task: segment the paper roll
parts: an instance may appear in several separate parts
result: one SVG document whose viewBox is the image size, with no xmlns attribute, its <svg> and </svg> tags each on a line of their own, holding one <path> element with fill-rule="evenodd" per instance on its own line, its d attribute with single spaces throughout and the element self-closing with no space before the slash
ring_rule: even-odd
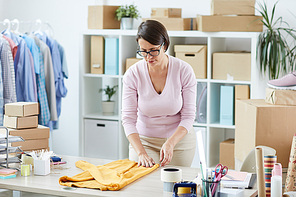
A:
<svg viewBox="0 0 296 197">
<path fill-rule="evenodd" d="M 257 181 L 258 193 L 258 197 L 266 197 L 265 184 L 264 175 L 264 171 L 263 154 L 264 156 L 262 148 L 257 148 L 255 149 L 256 161 L 256 165 Z"/>
<path fill-rule="evenodd" d="M 264 158 L 264 163 L 265 179 L 265 185 L 266 193 L 266 197 L 270 197 L 271 193 L 271 182 L 272 172 L 274 165 L 277 161 L 277 156 L 273 155 L 265 155 Z"/>
<path fill-rule="evenodd" d="M 292 142 L 292 144 L 290 154 L 288 169 L 286 177 L 285 190 L 285 192 L 291 191 L 295 191 L 296 190 L 295 183 L 295 178 L 296 174 L 295 170 L 296 166 L 296 136 L 294 135 Z"/>
</svg>

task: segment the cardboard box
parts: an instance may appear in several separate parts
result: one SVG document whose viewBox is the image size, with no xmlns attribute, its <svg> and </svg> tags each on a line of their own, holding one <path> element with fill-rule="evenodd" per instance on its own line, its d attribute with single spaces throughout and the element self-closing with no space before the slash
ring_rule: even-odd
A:
<svg viewBox="0 0 296 197">
<path fill-rule="evenodd" d="M 152 8 L 151 11 L 151 18 L 181 18 L 182 16 L 182 9 L 180 8 Z"/>
<path fill-rule="evenodd" d="M 5 115 L 10 116 L 16 116 L 21 117 L 35 115 L 39 114 L 39 106 L 37 102 L 17 102 L 15 103 L 11 103 L 5 104 Z"/>
<path fill-rule="evenodd" d="M 9 135 L 16 136 L 20 136 L 25 140 L 40 139 L 49 138 L 50 136 L 50 129 L 47 127 L 40 125 L 39 124 L 37 128 L 24 129 L 20 129 L 22 130 L 8 128 L 9 134 Z M 6 131 L 5 129 L 1 129 L 0 132 L 1 134 L 5 134 L 6 136 Z"/>
<path fill-rule="evenodd" d="M 255 0 L 212 0 L 211 3 L 211 15 L 255 15 Z"/>
<path fill-rule="evenodd" d="M 276 162 L 281 163 L 283 168 L 288 168 L 289 157 L 291 146 L 292 139 L 295 133 L 296 123 L 295 119 L 296 115 L 296 106 L 276 105 L 272 105 L 265 102 L 264 99 L 252 99 L 250 100 L 237 100 L 236 103 L 237 110 L 236 117 L 235 140 L 235 156 L 238 160 L 243 161 L 252 149 L 259 145 L 267 146 L 275 149 L 278 160 Z"/>
<path fill-rule="evenodd" d="M 3 126 L 16 129 L 36 128 L 38 125 L 38 116 L 34 116 L 20 117 L 16 117 L 4 115 L 4 117 Z"/>
<path fill-rule="evenodd" d="M 277 89 L 267 88 L 266 91 L 266 96 L 265 100 L 267 103 L 279 105 L 296 105 L 296 91 L 294 90 L 281 90 Z"/>
<path fill-rule="evenodd" d="M 120 29 L 120 21 L 117 20 L 116 17 L 115 11 L 120 7 L 118 6 L 111 6 L 103 5 L 101 6 L 88 6 L 88 29 Z"/>
<path fill-rule="evenodd" d="M 207 46 L 205 45 L 176 45 L 174 46 L 175 56 L 178 58 L 186 62 L 191 65 L 195 73 L 196 78 L 200 79 L 204 79 L 207 78 Z"/>
<path fill-rule="evenodd" d="M 220 159 L 219 163 L 223 164 L 221 165 L 225 165 L 230 169 L 235 169 L 235 156 L 234 158 L 235 143 L 234 139 L 228 139 L 220 143 Z"/>
<path fill-rule="evenodd" d="M 143 59 L 135 58 L 127 58 L 126 61 L 126 70 L 131 66 L 141 60 Z"/>
<path fill-rule="evenodd" d="M 251 79 L 251 53 L 249 52 L 235 51 L 237 52 L 219 52 L 213 53 L 213 58 L 212 77 L 213 79 L 226 80 L 231 80 L 250 81 Z"/>
<path fill-rule="evenodd" d="M 104 37 L 102 36 L 91 36 L 91 73 L 94 74 L 103 74 L 104 72 Z"/>
<path fill-rule="evenodd" d="M 223 125 L 233 125 L 234 123 L 234 86 L 221 86 L 220 89 L 220 124 Z"/>
<path fill-rule="evenodd" d="M 165 26 L 168 31 L 175 31 L 192 30 L 196 30 L 197 28 L 196 18 L 142 18 L 142 21 L 151 20 L 155 20 L 160 22 Z"/>
<path fill-rule="evenodd" d="M 250 99 L 250 89 L 249 85 L 235 85 L 235 89 L 234 92 L 235 94 L 234 99 L 234 103 L 235 113 L 237 113 L 236 110 L 236 100 L 245 100 Z M 236 120 L 235 121 L 236 123 Z"/>
<path fill-rule="evenodd" d="M 29 140 L 28 140 L 21 142 L 15 142 L 11 143 L 11 146 L 15 147 L 17 146 L 21 146 L 21 149 L 24 151 L 38 150 L 42 149 L 46 149 L 50 146 L 48 146 L 48 140 L 50 139 L 46 138 L 45 139 Z"/>
<path fill-rule="evenodd" d="M 264 19 L 263 18 L 262 16 L 223 16 L 215 15 L 207 16 L 197 15 L 197 19 L 198 31 L 211 32 L 227 31 L 250 32 L 262 32 L 263 30 L 263 24 L 260 20 Z"/>
</svg>

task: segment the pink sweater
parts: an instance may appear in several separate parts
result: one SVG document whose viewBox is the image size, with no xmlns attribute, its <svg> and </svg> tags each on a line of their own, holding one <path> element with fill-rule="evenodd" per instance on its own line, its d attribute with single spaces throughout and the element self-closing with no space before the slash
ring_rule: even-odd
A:
<svg viewBox="0 0 296 197">
<path fill-rule="evenodd" d="M 158 94 L 155 90 L 151 81 L 148 71 L 148 67 L 146 61 L 142 60 L 130 67 L 126 72 L 123 78 L 122 116 L 122 124 L 123 124 L 126 136 L 128 136 L 133 133 L 138 133 L 142 135 L 150 137 L 167 138 L 171 136 L 176 130 L 178 126 L 182 126 L 189 131 L 193 124 L 195 118 L 196 104 L 196 80 L 194 72 L 191 66 L 187 63 L 170 55 L 169 60 L 167 77 L 165 86 L 162 93 Z"/>
</svg>

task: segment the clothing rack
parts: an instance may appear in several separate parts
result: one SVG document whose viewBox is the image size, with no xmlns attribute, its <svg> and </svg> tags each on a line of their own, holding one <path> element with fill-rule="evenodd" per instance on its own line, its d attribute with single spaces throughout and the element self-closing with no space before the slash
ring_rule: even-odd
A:
<svg viewBox="0 0 296 197">
<path fill-rule="evenodd" d="M 15 25 L 16 27 L 14 31 L 17 32 L 18 32 L 19 26 L 21 24 L 30 24 L 30 29 L 31 29 L 33 24 L 38 25 L 39 25 L 39 27 L 37 31 L 41 31 L 43 25 L 45 25 L 46 28 L 48 28 L 50 33 L 49 33 L 51 37 L 54 37 L 54 32 L 52 27 L 49 22 L 43 22 L 39 19 L 38 19 L 35 21 L 19 21 L 18 19 L 14 19 L 11 21 L 8 19 L 4 19 L 4 21 L 0 21 L 0 24 L 7 25 L 7 29 L 9 29 L 10 31 L 12 24 L 13 26 Z"/>
</svg>

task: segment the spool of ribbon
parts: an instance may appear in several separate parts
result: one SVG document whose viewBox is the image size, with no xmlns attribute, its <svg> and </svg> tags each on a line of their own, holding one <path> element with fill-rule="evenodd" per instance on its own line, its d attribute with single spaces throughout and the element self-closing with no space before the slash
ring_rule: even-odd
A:
<svg viewBox="0 0 296 197">
<path fill-rule="evenodd" d="M 265 185 L 266 193 L 266 197 L 270 197 L 271 195 L 271 182 L 272 172 L 274 165 L 277 161 L 277 156 L 273 155 L 265 155 L 264 158 L 264 164 L 265 180 Z"/>
</svg>

